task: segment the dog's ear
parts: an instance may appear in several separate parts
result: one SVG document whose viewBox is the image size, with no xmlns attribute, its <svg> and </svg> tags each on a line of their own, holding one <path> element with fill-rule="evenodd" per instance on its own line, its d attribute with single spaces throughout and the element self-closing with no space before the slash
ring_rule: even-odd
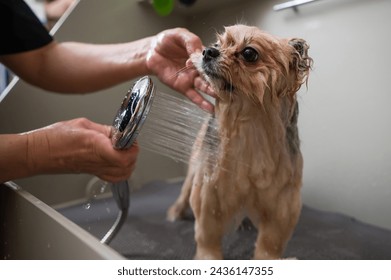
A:
<svg viewBox="0 0 391 280">
<path fill-rule="evenodd" d="M 309 47 L 308 46 L 307 42 L 305 40 L 298 38 L 292 38 L 294 39 L 290 39 L 288 43 L 302 56 L 305 54 Z"/>
<path fill-rule="evenodd" d="M 309 72 L 312 66 L 313 61 L 312 58 L 308 56 L 308 52 L 309 46 L 305 40 L 298 38 L 293 38 L 288 41 L 288 43 L 291 47 L 291 58 L 290 67 L 293 72 L 296 79 L 297 86 L 292 91 L 297 91 L 303 83 L 307 82 Z"/>
<path fill-rule="evenodd" d="M 291 67 L 292 67 L 297 71 L 300 76 L 306 76 L 308 73 L 312 65 L 312 59 L 308 56 L 308 52 L 309 46 L 305 40 L 297 38 L 294 38 L 288 41 L 289 45 L 293 47 L 292 54 Z"/>
</svg>

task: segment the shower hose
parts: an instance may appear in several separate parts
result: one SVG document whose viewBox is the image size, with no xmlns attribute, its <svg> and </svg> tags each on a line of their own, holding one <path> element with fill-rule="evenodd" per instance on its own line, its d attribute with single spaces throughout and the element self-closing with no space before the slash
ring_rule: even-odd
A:
<svg viewBox="0 0 391 280">
<path fill-rule="evenodd" d="M 118 207 L 119 211 L 116 219 L 113 225 L 101 240 L 101 243 L 109 244 L 112 240 L 117 234 L 123 225 L 127 218 L 128 211 L 130 202 L 130 193 L 128 183 L 128 181 L 121 181 L 123 182 L 112 184 L 111 186 L 111 190 L 115 201 Z"/>
</svg>

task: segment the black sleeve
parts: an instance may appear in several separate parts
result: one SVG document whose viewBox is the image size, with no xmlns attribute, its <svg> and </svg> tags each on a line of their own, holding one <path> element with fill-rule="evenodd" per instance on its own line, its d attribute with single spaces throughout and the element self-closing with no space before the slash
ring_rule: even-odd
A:
<svg viewBox="0 0 391 280">
<path fill-rule="evenodd" d="M 46 29 L 28 6 L 23 0 L 0 0 L 0 55 L 22 52 L 36 49 L 44 46 L 50 43 L 53 39 Z"/>
</svg>

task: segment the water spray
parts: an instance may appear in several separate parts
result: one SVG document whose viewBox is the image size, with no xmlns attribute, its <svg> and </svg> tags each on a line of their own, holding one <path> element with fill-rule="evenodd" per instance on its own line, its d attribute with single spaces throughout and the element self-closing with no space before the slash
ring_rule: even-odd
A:
<svg viewBox="0 0 391 280">
<path fill-rule="evenodd" d="M 161 92 L 157 92 L 153 83 L 150 77 L 146 76 L 135 82 L 125 96 L 113 122 L 112 137 L 112 141 L 114 149 L 129 149 L 137 138 L 141 148 L 166 156 L 178 162 L 187 163 L 192 160 L 197 160 L 191 157 L 192 152 L 196 144 L 197 136 L 202 126 L 207 126 L 208 132 L 204 137 L 202 143 L 202 147 L 198 147 L 210 155 L 209 159 L 213 159 L 217 152 L 215 148 L 219 140 L 217 125 L 216 121 L 211 114 L 201 109 L 189 100 Z M 116 220 L 111 228 L 100 242 L 108 244 L 112 240 L 126 220 L 129 207 L 130 194 L 128 182 L 125 181 L 110 185 L 113 196 L 120 211 Z"/>
</svg>

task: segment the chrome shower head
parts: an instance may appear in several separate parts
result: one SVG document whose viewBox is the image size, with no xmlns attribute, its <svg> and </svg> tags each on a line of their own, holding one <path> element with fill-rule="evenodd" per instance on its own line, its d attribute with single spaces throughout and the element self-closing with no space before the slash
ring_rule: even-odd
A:
<svg viewBox="0 0 391 280">
<path fill-rule="evenodd" d="M 127 93 L 122 102 L 121 106 L 116 115 L 113 122 L 112 139 L 113 147 L 117 149 L 125 149 L 130 147 L 137 137 L 150 109 L 155 93 L 155 87 L 150 77 L 145 76 L 134 83 L 131 89 Z"/>
<path fill-rule="evenodd" d="M 149 112 L 155 93 L 155 89 L 152 80 L 147 75 L 134 83 L 125 96 L 119 109 L 114 119 L 112 127 L 112 144 L 115 149 L 127 149 L 133 144 Z M 113 225 L 101 240 L 101 243 L 109 244 L 116 235 L 126 220 L 129 208 L 130 192 L 128 182 L 127 180 L 111 185 L 111 190 L 113 194 L 113 197 L 117 204 L 119 211 L 117 218 Z"/>
</svg>

